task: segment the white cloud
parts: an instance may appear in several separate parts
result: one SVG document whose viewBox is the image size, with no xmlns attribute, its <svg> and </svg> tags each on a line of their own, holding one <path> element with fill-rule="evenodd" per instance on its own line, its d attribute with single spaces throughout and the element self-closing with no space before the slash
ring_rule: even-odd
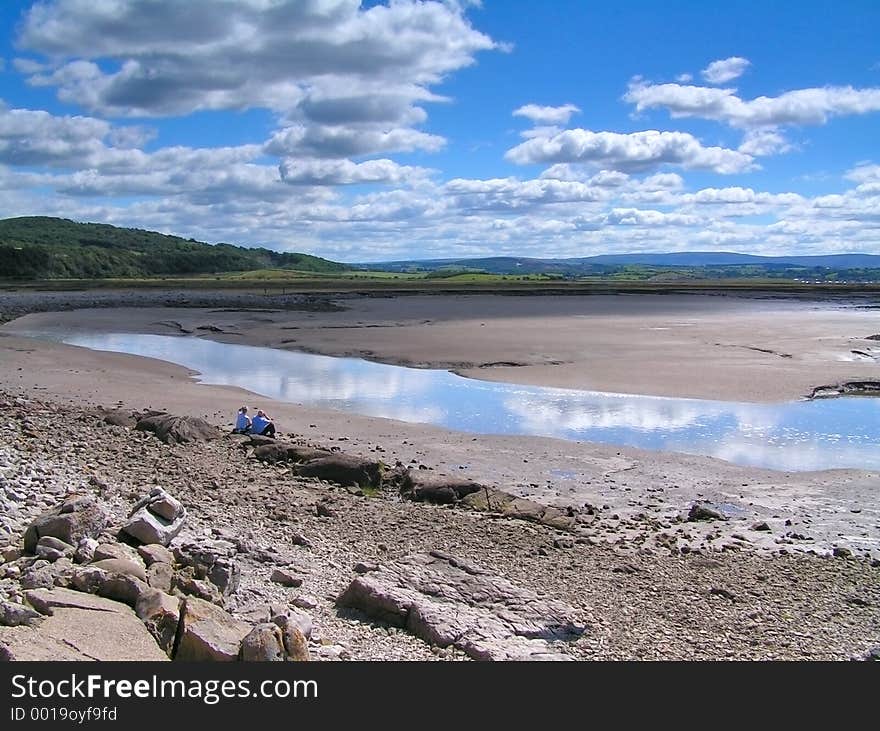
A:
<svg viewBox="0 0 880 731">
<path fill-rule="evenodd" d="M 740 57 L 730 57 L 730 58 L 714 61 L 701 71 L 702 77 L 708 82 L 712 84 L 724 84 L 741 76 L 751 64 L 747 59 Z"/>
<path fill-rule="evenodd" d="M 637 81 L 632 83 L 624 97 L 625 101 L 635 104 L 638 112 L 655 108 L 666 108 L 673 118 L 698 117 L 720 121 L 735 127 L 775 127 L 785 125 L 823 125 L 831 117 L 880 111 L 880 88 L 856 89 L 850 86 L 801 89 L 787 92 L 777 97 L 761 96 L 747 102 L 737 96 L 734 90 L 672 84 L 654 84 Z"/>
<path fill-rule="evenodd" d="M 267 154 L 283 157 L 301 156 L 308 158 L 318 157 L 344 158 L 381 153 L 419 150 L 436 151 L 444 146 L 445 141 L 442 137 L 407 128 L 388 129 L 373 125 L 363 126 L 295 125 L 276 132 L 263 148 Z"/>
<path fill-rule="evenodd" d="M 476 53 L 498 47 L 490 38 L 474 29 L 457 3 L 406 0 L 365 8 L 356 0 L 239 0 L 223 2 L 204 0 L 156 0 L 134 3 L 81 0 L 49 0 L 33 5 L 24 18 L 18 41 L 21 47 L 51 59 L 65 59 L 52 72 L 34 75 L 33 83 L 57 86 L 62 100 L 75 101 L 91 109 L 118 116 L 182 114 L 201 109 L 240 109 L 260 106 L 280 111 L 292 109 L 303 99 L 309 86 L 328 77 L 412 87 L 421 98 L 427 85 L 440 82 L 446 74 L 471 64 Z M 98 59 L 112 62 L 98 66 Z"/>
<path fill-rule="evenodd" d="M 365 183 L 377 183 L 397 185 L 404 185 L 422 179 L 430 172 L 426 169 L 408 166 L 402 166 L 388 159 L 377 159 L 356 163 L 350 160 L 302 159 L 286 159 L 280 165 L 281 179 L 286 183 L 294 185 L 345 185 Z"/>
<path fill-rule="evenodd" d="M 546 138 L 533 138 L 509 150 L 505 155 L 506 159 L 517 164 L 590 163 L 604 168 L 625 171 L 640 171 L 649 170 L 665 164 L 678 165 L 688 169 L 703 169 L 725 174 L 744 172 L 754 168 L 753 158 L 748 154 L 720 147 L 705 147 L 689 133 L 650 130 L 625 134 L 610 132 L 595 132 L 583 129 L 571 129 Z"/>
<path fill-rule="evenodd" d="M 514 116 L 520 116 L 528 118 L 534 123 L 538 125 L 566 125 L 572 115 L 581 111 L 578 107 L 572 104 L 566 104 L 558 107 L 548 106 L 541 106 L 533 104 L 527 104 L 516 109 L 513 113 Z"/>
<path fill-rule="evenodd" d="M 742 152 L 757 157 L 786 153 L 794 148 L 779 131 L 773 128 L 759 128 L 747 130 L 742 143 L 737 149 Z"/>
<path fill-rule="evenodd" d="M 845 175 L 846 179 L 859 183 L 867 183 L 880 182 L 880 165 L 868 163 L 862 163 L 850 170 Z"/>
<path fill-rule="evenodd" d="M 693 75 L 689 73 L 682 73 L 677 76 L 676 79 L 677 82 L 686 84 L 693 81 Z"/>
</svg>

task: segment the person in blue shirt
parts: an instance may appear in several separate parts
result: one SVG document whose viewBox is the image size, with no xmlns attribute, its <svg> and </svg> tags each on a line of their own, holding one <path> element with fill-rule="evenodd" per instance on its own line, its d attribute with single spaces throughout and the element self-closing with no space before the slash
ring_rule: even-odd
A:
<svg viewBox="0 0 880 731">
<path fill-rule="evenodd" d="M 274 438 L 276 433 L 275 426 L 270 417 L 261 409 L 256 413 L 258 414 L 253 419 L 251 427 L 252 433 Z"/>
<path fill-rule="evenodd" d="M 252 424 L 251 419 L 247 416 L 248 409 L 246 406 L 242 406 L 237 413 L 235 424 L 233 429 L 233 433 L 242 434 L 247 434 L 251 432 L 252 428 Z"/>
</svg>

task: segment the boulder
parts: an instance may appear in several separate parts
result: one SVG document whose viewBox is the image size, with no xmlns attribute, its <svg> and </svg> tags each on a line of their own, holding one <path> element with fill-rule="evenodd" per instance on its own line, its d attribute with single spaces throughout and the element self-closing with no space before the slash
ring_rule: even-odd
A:
<svg viewBox="0 0 880 731">
<path fill-rule="evenodd" d="M 243 639 L 241 645 L 241 661 L 283 661 L 285 657 L 285 649 L 281 628 L 273 623 L 263 623 L 254 627 Z"/>
<path fill-rule="evenodd" d="M 158 562 L 150 565 L 147 571 L 147 582 L 150 587 L 160 590 L 164 592 L 170 593 L 173 583 L 173 568 L 171 564 L 167 563 Z"/>
<path fill-rule="evenodd" d="M 150 588 L 145 582 L 134 576 L 122 573 L 111 573 L 93 565 L 78 568 L 73 574 L 71 582 L 74 587 L 80 591 L 93 594 L 126 604 L 133 607 L 142 593 Z"/>
<path fill-rule="evenodd" d="M 0 599 L 0 626 L 12 627 L 15 626 L 34 626 L 43 620 L 43 615 L 30 607 L 20 604 Z"/>
<path fill-rule="evenodd" d="M 483 488 L 467 495 L 458 503 L 463 507 L 481 511 L 498 513 L 508 517 L 539 523 L 560 530 L 570 531 L 575 528 L 577 519 L 573 509 L 562 510 L 553 506 L 549 506 L 524 498 L 517 497 L 504 491 L 488 487 Z"/>
<path fill-rule="evenodd" d="M 693 503 L 686 519 L 691 522 L 700 521 L 709 521 L 714 520 L 727 521 L 728 519 L 722 512 L 708 503 Z"/>
<path fill-rule="evenodd" d="M 67 544 L 76 545 L 84 538 L 95 538 L 107 527 L 110 517 L 101 505 L 91 496 L 84 496 L 70 498 L 34 519 L 27 528 L 24 535 L 24 549 L 26 553 L 34 554 L 40 537 L 48 536 L 57 538 Z"/>
<path fill-rule="evenodd" d="M 542 597 L 484 569 L 439 551 L 412 555 L 354 579 L 336 602 L 339 606 L 357 609 L 374 619 L 404 628 L 433 645 L 458 647 L 475 660 L 521 660 L 572 659 L 559 646 L 562 642 L 577 639 L 587 630 L 574 608 L 558 600 Z"/>
<path fill-rule="evenodd" d="M 438 475 L 421 470 L 410 469 L 406 472 L 401 485 L 401 494 L 411 500 L 442 504 L 449 504 L 458 502 L 468 495 L 485 488 L 480 484 L 468 479 Z"/>
<path fill-rule="evenodd" d="M 74 555 L 76 548 L 72 545 L 52 536 L 43 536 L 38 540 L 35 551 L 36 555 L 40 558 L 51 561 L 55 561 L 62 558 Z"/>
<path fill-rule="evenodd" d="M 261 461 L 269 463 L 277 463 L 281 462 L 300 463 L 315 459 L 334 456 L 331 452 L 306 446 L 270 440 L 269 442 L 260 444 L 254 449 L 253 456 Z M 259 438 L 266 439 L 264 436 Z"/>
<path fill-rule="evenodd" d="M 174 556 L 171 550 L 160 544 L 146 544 L 138 547 L 137 551 L 148 567 L 155 563 L 173 564 L 174 560 Z"/>
<path fill-rule="evenodd" d="M 172 653 L 180 618 L 180 599 L 155 589 L 151 589 L 142 593 L 135 605 L 135 611 L 137 615 L 145 625 L 158 644 L 170 657 Z"/>
<path fill-rule="evenodd" d="M 143 417 L 136 422 L 135 429 L 150 432 L 166 444 L 174 444 L 213 440 L 221 437 L 221 433 L 217 428 L 200 418 L 187 416 L 180 417 L 165 413 L 161 413 Z"/>
<path fill-rule="evenodd" d="M 129 412 L 118 409 L 104 412 L 103 419 L 104 423 L 109 425 L 126 427 L 131 428 L 135 426 L 137 421 L 133 415 Z"/>
<path fill-rule="evenodd" d="M 180 638 L 174 660 L 199 661 L 234 661 L 238 659 L 242 640 L 251 630 L 250 625 L 234 618 L 220 607 L 195 597 L 185 597 L 181 614 L 182 627 L 178 630 Z"/>
<path fill-rule="evenodd" d="M 331 456 L 314 459 L 297 466 L 295 470 L 297 475 L 320 479 L 346 486 L 351 485 L 356 485 L 363 488 L 377 488 L 381 486 L 383 467 L 379 462 L 344 454 L 335 454 Z"/>
<path fill-rule="evenodd" d="M 116 559 L 133 561 L 142 564 L 142 560 L 136 550 L 129 546 L 119 543 L 101 543 L 95 548 L 92 559 L 90 563 L 108 559 Z"/>
<path fill-rule="evenodd" d="M 27 593 L 28 601 L 39 606 L 50 615 L 36 626 L 0 627 L 0 659 L 26 661 L 68 660 L 75 661 L 167 661 L 168 657 L 159 647 L 142 622 L 130 608 L 120 603 L 63 589 L 54 589 L 50 591 L 40 590 Z"/>
<path fill-rule="evenodd" d="M 109 558 L 101 560 L 95 561 L 88 565 L 91 567 L 98 568 L 112 574 L 122 574 L 134 577 L 142 581 L 146 582 L 147 578 L 143 565 L 139 563 L 126 558 Z"/>
<path fill-rule="evenodd" d="M 158 544 L 166 546 L 177 536 L 183 527 L 186 517 L 186 510 L 180 503 L 161 488 L 155 488 L 136 504 L 128 520 L 123 527 L 122 531 L 144 544 Z"/>
<path fill-rule="evenodd" d="M 286 587 L 298 587 L 302 585 L 303 579 L 288 571 L 281 569 L 274 569 L 270 577 L 271 581 Z"/>
<path fill-rule="evenodd" d="M 229 541 L 219 540 L 199 539 L 184 543 L 174 548 L 174 558 L 181 567 L 191 568 L 193 578 L 210 581 L 224 597 L 232 594 L 240 587 L 241 571 L 233 557 L 237 550 L 236 545 Z"/>
</svg>

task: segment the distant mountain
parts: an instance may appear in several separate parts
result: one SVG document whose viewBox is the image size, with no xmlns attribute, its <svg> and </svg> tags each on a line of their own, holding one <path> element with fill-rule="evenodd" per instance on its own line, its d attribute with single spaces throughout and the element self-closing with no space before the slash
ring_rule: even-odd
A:
<svg viewBox="0 0 880 731">
<path fill-rule="evenodd" d="M 145 277 L 167 275 L 211 274 L 269 269 L 283 269 L 314 272 L 333 272 L 350 270 L 350 266 L 301 253 L 282 253 L 262 248 L 249 248 L 226 244 L 210 244 L 149 231 L 92 223 L 79 223 L 64 219 L 47 217 L 23 217 L 0 220 L 0 279 L 106 278 L 111 277 Z"/>
<path fill-rule="evenodd" d="M 476 271 L 495 274 L 556 274 L 566 276 L 585 276 L 617 272 L 626 267 L 644 267 L 664 269 L 710 269 L 731 277 L 732 271 L 724 273 L 725 269 L 740 269 L 754 275 L 760 271 L 789 270 L 816 270 L 824 268 L 843 271 L 858 269 L 880 269 L 880 255 L 860 254 L 845 254 L 806 256 L 762 256 L 724 252 L 677 252 L 599 255 L 590 257 L 559 259 L 546 259 L 515 257 L 500 257 L 396 261 L 359 265 L 374 270 L 402 272 Z"/>
</svg>

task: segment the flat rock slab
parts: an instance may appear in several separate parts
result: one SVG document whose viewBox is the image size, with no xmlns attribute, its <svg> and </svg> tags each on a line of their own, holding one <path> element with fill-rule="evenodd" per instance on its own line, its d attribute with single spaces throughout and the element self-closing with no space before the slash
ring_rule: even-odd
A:
<svg viewBox="0 0 880 731">
<path fill-rule="evenodd" d="M 337 601 L 338 606 L 357 609 L 375 619 L 404 628 L 428 642 L 443 647 L 452 645 L 477 660 L 572 660 L 555 642 L 575 640 L 587 630 L 574 608 L 558 600 L 542 597 L 482 568 L 438 551 L 412 555 L 354 579 Z"/>
<path fill-rule="evenodd" d="M 485 487 L 479 490 L 466 495 L 460 502 L 461 506 L 481 511 L 499 513 L 505 516 L 542 524 L 556 529 L 569 531 L 575 528 L 577 520 L 575 516 L 554 506 L 548 506 L 525 498 L 517 497 L 509 493 L 493 488 Z"/>
<path fill-rule="evenodd" d="M 0 627 L 0 659 L 23 661 L 89 660 L 112 661 L 168 661 L 167 655 L 162 651 L 134 611 L 120 603 L 63 589 L 29 591 L 27 597 L 34 607 L 52 613 L 36 627 Z"/>
<path fill-rule="evenodd" d="M 186 443 L 198 441 L 206 441 L 221 438 L 221 432 L 201 418 L 186 416 L 176 416 L 165 413 L 146 416 L 138 420 L 135 426 L 136 430 L 152 432 L 162 441 L 168 444 Z"/>
<path fill-rule="evenodd" d="M 442 504 L 450 504 L 458 502 L 468 495 L 484 489 L 484 486 L 472 480 L 442 475 L 428 474 L 421 470 L 409 469 L 405 475 L 401 491 L 404 496 L 415 501 Z"/>
</svg>

